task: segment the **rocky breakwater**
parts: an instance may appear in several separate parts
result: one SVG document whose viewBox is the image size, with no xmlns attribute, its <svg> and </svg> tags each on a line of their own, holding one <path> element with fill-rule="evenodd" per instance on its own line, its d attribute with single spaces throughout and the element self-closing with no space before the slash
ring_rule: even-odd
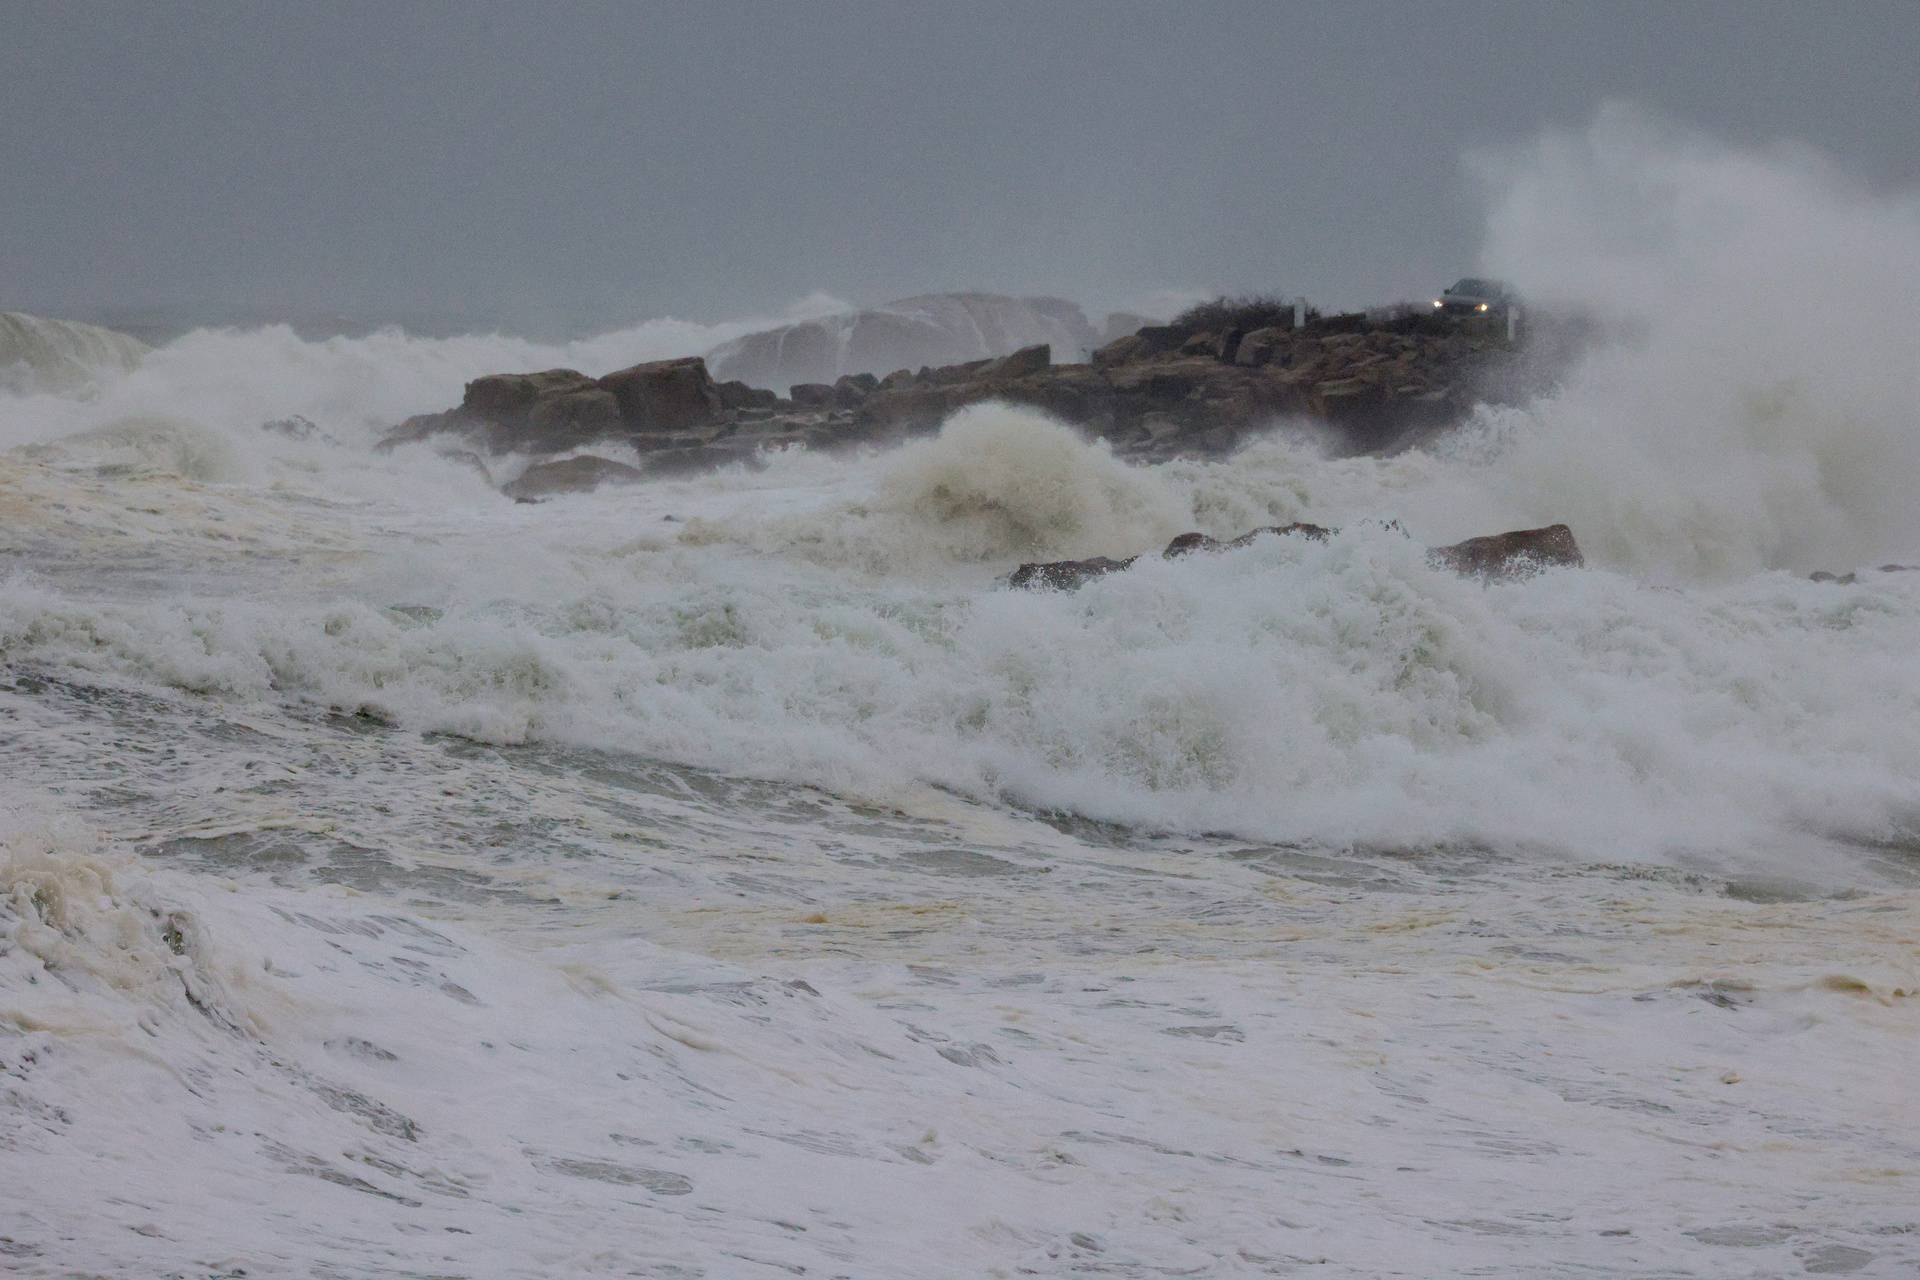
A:
<svg viewBox="0 0 1920 1280">
<path fill-rule="evenodd" d="M 935 429 L 955 410 L 988 400 L 1033 407 L 1110 443 L 1118 456 L 1140 462 L 1228 452 L 1257 431 L 1287 417 L 1326 422 L 1352 452 L 1388 450 L 1459 419 L 1514 356 L 1497 335 L 1438 324 L 1427 318 L 1372 324 L 1357 316 L 1303 325 L 1198 329 L 1176 325 L 1144 327 L 1101 348 L 1089 364 L 1055 364 L 1049 345 L 1034 345 L 1001 357 L 876 376 L 864 373 L 790 387 L 787 397 L 737 381 L 715 382 L 701 357 L 650 362 L 595 378 L 571 369 L 491 375 L 469 382 L 459 407 L 409 419 L 382 441 L 383 449 L 445 435 L 489 453 L 550 457 L 609 441 L 642 453 L 645 475 L 752 462 L 763 449 L 798 444 L 817 449 L 891 443 Z M 572 465 L 563 472 L 533 469 L 520 479 L 520 497 L 544 496 L 636 475 L 624 467 Z"/>
<path fill-rule="evenodd" d="M 437 439 L 493 455 L 522 455 L 543 459 L 597 445 L 626 445 L 642 455 L 643 469 L 592 456 L 534 462 L 506 491 L 528 501 L 644 476 L 685 473 L 753 459 L 761 449 L 797 443 L 818 446 L 853 427 L 850 392 L 837 397 L 830 386 L 823 400 L 804 393 L 790 400 L 739 382 L 715 382 L 701 357 L 646 362 L 596 378 L 572 369 L 487 375 L 466 384 L 461 404 L 449 410 L 409 418 L 381 439 L 380 450 Z"/>
<path fill-rule="evenodd" d="M 1225 452 L 1277 419 L 1312 419 L 1329 425 L 1345 448 L 1364 453 L 1396 447 L 1461 418 L 1513 355 L 1497 335 L 1413 320 L 1373 325 L 1355 317 L 1304 326 L 1195 331 L 1177 326 L 1147 326 L 1098 350 L 1089 364 L 1054 365 L 1045 348 L 1030 348 L 1001 359 L 889 376 L 859 405 L 856 417 L 869 430 L 923 430 L 963 406 L 992 399 L 1033 406 L 1111 443 L 1118 455 L 1142 461 Z"/>
</svg>

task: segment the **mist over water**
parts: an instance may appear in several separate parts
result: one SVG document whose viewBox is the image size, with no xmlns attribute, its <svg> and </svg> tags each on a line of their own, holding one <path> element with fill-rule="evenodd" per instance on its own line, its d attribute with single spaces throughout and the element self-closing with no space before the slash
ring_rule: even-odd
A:
<svg viewBox="0 0 1920 1280">
<path fill-rule="evenodd" d="M 146 353 L 32 320 L 12 322 L 0 395 L 0 940 L 6 1147 L 40 1171 L 4 1222 L 29 1274 L 308 1266 L 371 1274 L 746 1274 L 749 1267 L 933 1276 L 962 1256 L 984 1273 L 1261 1274 L 1322 1259 L 1332 1273 L 1717 1274 L 1910 1267 L 1912 1131 L 1895 1121 L 1920 972 L 1912 946 L 1920 824 L 1920 576 L 1872 567 L 1920 560 L 1920 396 L 1907 321 L 1920 290 L 1920 219 L 1913 197 L 1867 192 L 1804 153 L 1733 151 L 1622 109 L 1479 164 L 1491 191 L 1485 269 L 1517 280 L 1533 308 L 1590 314 L 1598 336 L 1549 393 L 1397 457 L 1330 457 L 1288 422 L 1229 459 L 1136 467 L 1029 410 L 978 405 L 902 449 L 845 459 L 788 450 L 745 468 L 515 505 L 493 485 L 523 463 L 370 447 L 398 419 L 451 405 L 474 375 L 697 354 L 768 324 L 651 322 L 558 347 L 494 336 L 302 339 L 288 329 L 199 330 Z M 1069 593 L 1004 589 L 1020 561 L 1151 551 L 1188 528 L 1221 537 L 1304 519 L 1341 532 L 1135 566 Z M 1432 568 L 1426 546 L 1559 520 L 1572 525 L 1591 566 L 1488 585 Z M 1810 569 L 1864 570 L 1851 584 L 1807 581 Z M 261 428 L 298 414 L 305 437 Z"/>
<path fill-rule="evenodd" d="M 1763 154 L 1736 152 L 1615 106 L 1584 133 L 1551 133 L 1521 153 L 1480 165 L 1495 197 L 1484 259 L 1521 280 L 1543 306 L 1577 306 L 1597 314 L 1612 336 L 1570 376 L 1562 393 L 1536 408 L 1502 461 L 1503 483 L 1525 495 L 1528 509 L 1571 521 L 1604 560 L 1651 576 L 1728 577 L 1776 567 L 1795 570 L 1917 557 L 1920 505 L 1912 502 L 1912 477 L 1920 473 L 1919 376 L 1912 359 L 1911 302 L 1920 288 L 1920 203 L 1912 193 L 1871 194 L 1817 156 L 1787 147 Z"/>
</svg>

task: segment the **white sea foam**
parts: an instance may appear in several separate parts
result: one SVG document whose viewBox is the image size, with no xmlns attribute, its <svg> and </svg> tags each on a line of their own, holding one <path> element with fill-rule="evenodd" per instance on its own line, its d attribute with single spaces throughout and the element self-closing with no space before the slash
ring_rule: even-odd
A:
<svg viewBox="0 0 1920 1280">
<path fill-rule="evenodd" d="M 760 516 L 754 488 L 780 475 L 681 483 L 670 501 L 710 510 L 682 540 L 657 521 L 666 495 L 646 487 L 573 503 L 570 522 L 438 522 L 426 543 L 379 555 L 387 597 L 93 603 L 19 583 L 0 595 L 0 649 L 10 660 L 270 703 L 289 698 L 500 742 L 546 740 L 605 747 L 881 797 L 920 783 L 1145 826 L 1310 842 L 1487 843 L 1645 856 L 1794 847 L 1810 832 L 1854 840 L 1911 840 L 1920 821 L 1909 779 L 1920 771 L 1920 688 L 1906 662 L 1920 619 L 1920 581 L 1894 573 L 1839 587 L 1774 575 L 1672 590 L 1599 568 L 1486 587 L 1431 568 L 1413 538 L 1316 500 L 1309 460 L 1279 513 L 1353 525 L 1328 544 L 1269 537 L 1241 551 L 1138 566 L 1071 594 L 993 590 L 989 579 L 1019 556 L 1142 550 L 1248 482 L 1231 463 L 1141 474 L 1041 421 L 1000 409 L 961 419 L 942 440 L 835 473 L 807 512 Z M 413 603 L 441 611 L 427 620 L 383 606 Z"/>
</svg>

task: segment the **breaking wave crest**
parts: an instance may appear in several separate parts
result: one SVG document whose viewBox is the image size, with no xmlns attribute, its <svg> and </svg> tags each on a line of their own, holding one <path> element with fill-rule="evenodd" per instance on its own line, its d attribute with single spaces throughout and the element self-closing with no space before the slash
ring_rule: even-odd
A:
<svg viewBox="0 0 1920 1280">
<path fill-rule="evenodd" d="M 1920 582 L 1885 574 L 1842 588 L 1769 574 L 1732 586 L 1666 592 L 1606 571 L 1556 573 L 1489 588 L 1431 569 L 1419 545 L 1393 529 L 1361 524 L 1324 545 L 1274 537 L 1228 554 L 1142 563 L 1073 594 L 918 588 L 895 581 L 829 591 L 750 554 L 707 564 L 707 580 L 688 586 L 686 549 L 547 563 L 549 600 L 494 596 L 424 612 L 346 603 L 289 606 L 229 599 L 146 605 L 84 603 L 18 582 L 0 594 L 0 653 L 8 662 L 258 703 L 303 703 L 501 743 L 541 740 L 622 751 L 903 802 L 921 785 L 1167 831 L 1224 832 L 1271 840 L 1416 846 L 1463 842 L 1573 850 L 1596 856 L 1782 848 L 1810 834 L 1876 842 L 1914 840 L 1920 818 L 1908 781 L 1920 767 L 1920 691 L 1908 670 L 1909 639 L 1920 624 Z"/>
<path fill-rule="evenodd" d="M 4 1017 L 22 1031 L 118 1037 L 123 1031 L 129 1007 L 135 1019 L 170 1010 L 232 1030 L 243 1017 L 231 1010 L 214 949 L 196 914 L 155 889 L 132 859 L 105 850 L 97 836 L 69 815 L 38 807 L 0 806 L 0 982 L 0 998 L 9 1002 Z"/>
<path fill-rule="evenodd" d="M 97 381 L 135 370 L 149 349 L 145 344 L 128 335 L 87 324 L 43 318 L 19 312 L 0 312 L 0 392 L 77 394 L 92 390 Z"/>
</svg>

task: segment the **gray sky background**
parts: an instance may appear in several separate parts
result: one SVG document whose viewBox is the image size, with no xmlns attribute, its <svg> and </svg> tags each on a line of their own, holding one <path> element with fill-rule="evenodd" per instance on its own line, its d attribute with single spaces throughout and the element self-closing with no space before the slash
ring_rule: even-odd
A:
<svg viewBox="0 0 1920 1280">
<path fill-rule="evenodd" d="M 1418 296 L 1469 267 L 1480 238 L 1480 201 L 1462 167 L 1463 152 L 1581 123 L 1614 97 L 1745 144 L 1799 138 L 1879 188 L 1920 186 L 1920 3 L 1628 3 L 1024 4 L 158 3 L 0 2 L 0 308 L 78 317 L 152 306 L 236 315 L 472 316 L 524 329 L 589 326 L 669 314 L 704 320 L 775 309 L 816 289 L 863 302 L 955 287 L 1065 294 L 1100 310 L 1165 290 L 1289 290 L 1340 305 Z"/>
</svg>

